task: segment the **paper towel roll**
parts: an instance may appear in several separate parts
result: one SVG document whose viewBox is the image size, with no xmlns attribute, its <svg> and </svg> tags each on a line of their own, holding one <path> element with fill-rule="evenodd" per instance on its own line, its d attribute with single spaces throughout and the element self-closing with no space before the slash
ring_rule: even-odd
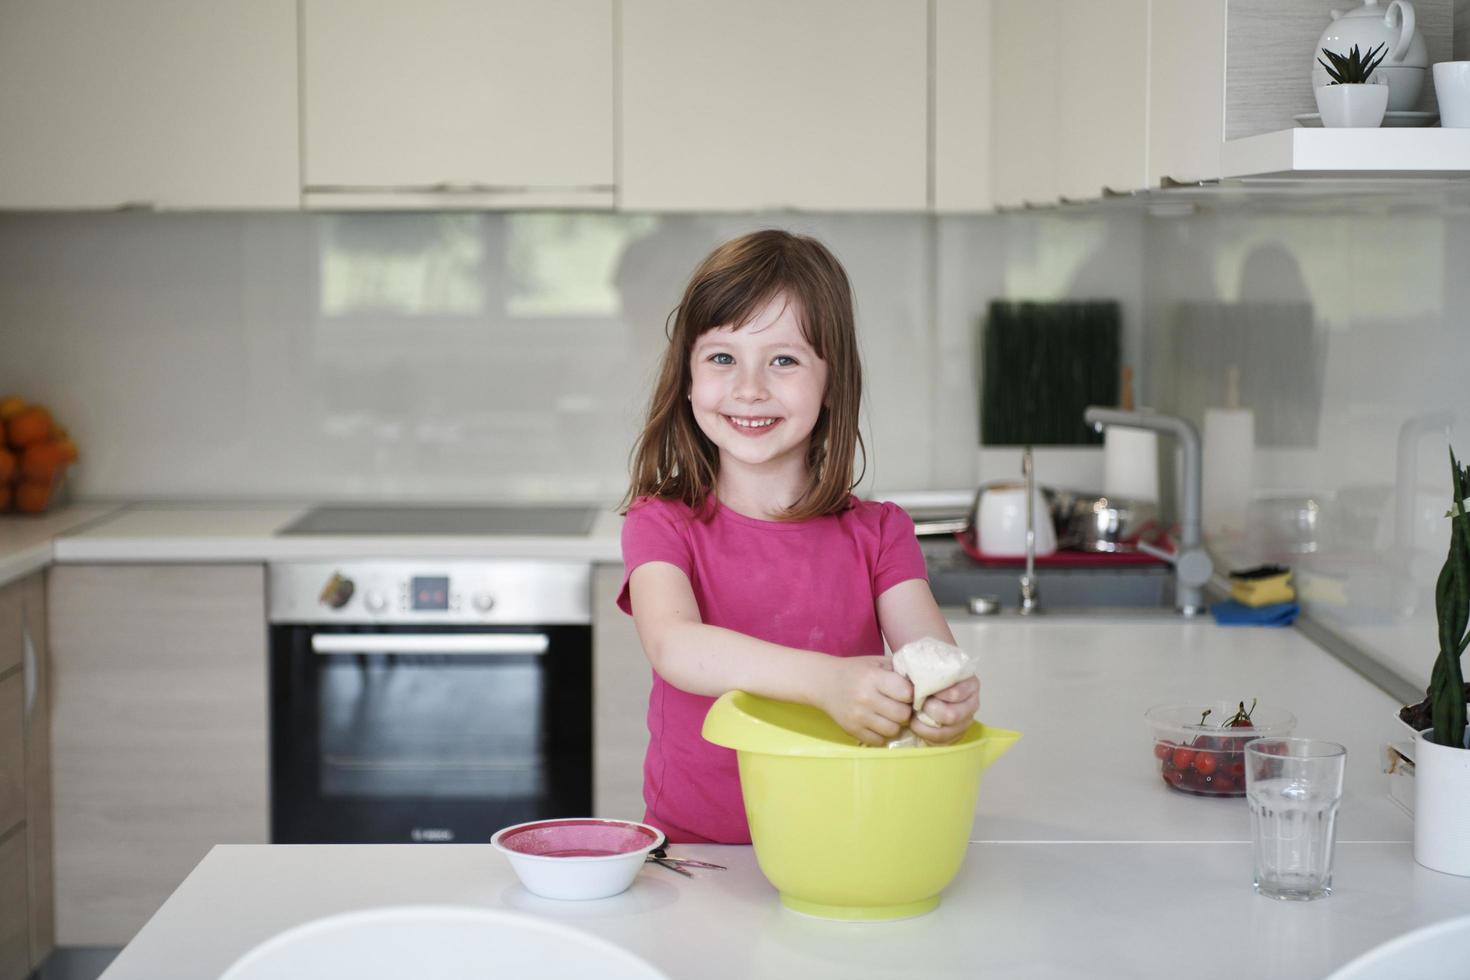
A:
<svg viewBox="0 0 1470 980">
<path fill-rule="evenodd" d="M 1157 503 L 1159 498 L 1157 451 L 1157 432 L 1111 426 L 1105 430 L 1104 447 L 1104 494 L 1145 502 Z"/>
<path fill-rule="evenodd" d="M 1208 409 L 1205 414 L 1203 440 L 1203 518 L 1206 532 L 1213 535 L 1237 536 L 1245 534 L 1247 509 L 1253 484 L 1254 438 L 1254 414 L 1248 409 Z"/>
</svg>

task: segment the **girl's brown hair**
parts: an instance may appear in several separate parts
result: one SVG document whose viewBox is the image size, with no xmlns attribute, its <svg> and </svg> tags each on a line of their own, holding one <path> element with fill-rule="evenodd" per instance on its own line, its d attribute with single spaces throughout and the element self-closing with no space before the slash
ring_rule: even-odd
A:
<svg viewBox="0 0 1470 980">
<path fill-rule="evenodd" d="M 849 493 L 861 476 L 854 478 L 855 452 L 866 454 L 858 424 L 862 379 L 854 325 L 852 290 L 844 269 L 830 251 L 815 239 L 778 230 L 764 230 L 742 236 L 717 247 L 695 271 L 666 331 L 669 341 L 650 402 L 647 422 L 632 452 L 632 481 L 622 511 L 640 496 L 680 499 L 707 521 L 714 513 L 707 505 L 714 492 L 718 470 L 718 449 L 697 426 L 687 396 L 691 387 L 690 355 L 698 337 L 712 328 L 745 325 L 781 291 L 796 306 L 804 338 L 828 367 L 827 392 L 811 437 L 808 454 L 809 484 L 780 518 L 794 522 L 839 512 L 849 507 Z"/>
</svg>

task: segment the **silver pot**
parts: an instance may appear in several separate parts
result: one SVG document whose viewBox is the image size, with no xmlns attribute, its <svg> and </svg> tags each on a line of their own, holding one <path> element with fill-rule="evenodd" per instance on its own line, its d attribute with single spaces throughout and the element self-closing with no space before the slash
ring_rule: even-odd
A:
<svg viewBox="0 0 1470 980">
<path fill-rule="evenodd" d="M 1139 539 L 1158 529 L 1158 508 L 1155 504 L 1121 498 L 1060 492 L 1056 503 L 1058 514 L 1059 546 L 1074 550 L 1103 553 L 1123 553 L 1136 551 Z"/>
</svg>

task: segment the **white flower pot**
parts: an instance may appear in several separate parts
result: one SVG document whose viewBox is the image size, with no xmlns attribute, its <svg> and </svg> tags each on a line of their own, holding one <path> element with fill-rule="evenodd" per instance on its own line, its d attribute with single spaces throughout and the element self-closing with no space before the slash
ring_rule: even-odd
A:
<svg viewBox="0 0 1470 980">
<path fill-rule="evenodd" d="M 1376 128 L 1380 126 L 1387 108 L 1389 93 L 1388 86 L 1370 83 L 1363 84 L 1324 85 L 1315 88 L 1316 99 L 1323 126 L 1330 128 Z"/>
<path fill-rule="evenodd" d="M 1415 736 L 1414 803 L 1414 856 L 1417 863 L 1429 869 L 1454 875 L 1470 877 L 1470 820 L 1466 817 L 1470 804 L 1470 749 L 1446 747 L 1431 741 L 1432 729 L 1426 729 Z"/>
</svg>

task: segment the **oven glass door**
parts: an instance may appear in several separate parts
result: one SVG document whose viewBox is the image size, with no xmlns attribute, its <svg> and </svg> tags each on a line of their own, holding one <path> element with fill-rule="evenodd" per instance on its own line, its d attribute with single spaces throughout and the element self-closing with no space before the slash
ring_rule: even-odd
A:
<svg viewBox="0 0 1470 980">
<path fill-rule="evenodd" d="M 279 842 L 485 841 L 499 827 L 531 819 L 589 814 L 591 809 L 590 720 L 590 631 L 585 626 L 486 630 L 482 627 L 337 627 L 273 626 L 272 715 L 272 789 L 273 839 Z"/>
</svg>

